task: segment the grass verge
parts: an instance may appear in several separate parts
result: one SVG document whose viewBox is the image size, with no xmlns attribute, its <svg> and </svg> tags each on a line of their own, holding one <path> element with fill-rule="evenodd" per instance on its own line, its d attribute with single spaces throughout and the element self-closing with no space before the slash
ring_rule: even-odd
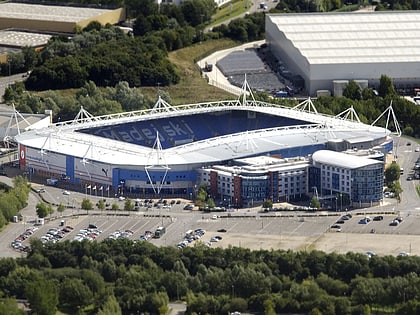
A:
<svg viewBox="0 0 420 315">
<path fill-rule="evenodd" d="M 252 1 L 250 0 L 238 0 L 234 1 L 231 1 L 221 6 L 216 13 L 212 17 L 211 23 L 206 26 L 210 27 L 224 22 L 228 20 L 236 17 L 248 11 L 249 9 L 252 5 Z"/>
<path fill-rule="evenodd" d="M 179 68 L 180 82 L 176 85 L 160 88 L 170 94 L 172 101 L 172 105 L 176 105 L 194 103 L 233 99 L 237 97 L 223 90 L 210 85 L 207 82 L 200 74 L 199 68 L 194 62 L 198 57 L 204 55 L 208 52 L 230 48 L 239 45 L 235 42 L 227 39 L 222 39 L 218 40 L 211 40 L 169 53 L 169 60 Z M 157 98 L 157 87 L 149 87 L 145 88 L 141 88 L 143 94 L 155 99 Z"/>
</svg>

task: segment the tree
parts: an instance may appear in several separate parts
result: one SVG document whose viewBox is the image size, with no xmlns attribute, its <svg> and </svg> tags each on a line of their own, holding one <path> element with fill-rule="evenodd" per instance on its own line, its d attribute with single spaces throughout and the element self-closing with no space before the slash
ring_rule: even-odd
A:
<svg viewBox="0 0 420 315">
<path fill-rule="evenodd" d="M 270 299 L 268 299 L 264 301 L 264 314 L 267 315 L 274 315 L 276 314 L 274 302 Z"/>
<path fill-rule="evenodd" d="M 83 308 L 87 306 L 93 302 L 93 295 L 91 291 L 87 285 L 83 283 L 82 279 L 72 278 L 67 278 L 61 283 L 60 292 L 60 303 L 71 309 L 75 313 L 79 308 Z"/>
<path fill-rule="evenodd" d="M 343 96 L 354 100 L 361 100 L 362 96 L 362 92 L 360 86 L 353 80 L 351 80 L 345 87 L 343 91 Z"/>
<path fill-rule="evenodd" d="M 311 200 L 310 207 L 315 209 L 319 209 L 321 205 L 320 202 L 316 196 L 313 196 Z"/>
<path fill-rule="evenodd" d="M 99 22 L 97 21 L 93 21 L 89 23 L 82 31 L 86 32 L 90 32 L 90 31 L 94 30 L 99 32 L 102 28 L 102 24 Z"/>
<path fill-rule="evenodd" d="M 100 200 L 99 200 L 97 204 L 97 208 L 102 211 L 106 208 L 106 202 L 102 199 Z"/>
<path fill-rule="evenodd" d="M 88 198 L 84 198 L 82 201 L 81 205 L 81 209 L 86 210 L 87 214 L 88 212 L 88 211 L 93 209 L 93 204 Z"/>
<path fill-rule="evenodd" d="M 39 315 L 53 315 L 57 312 L 58 298 L 58 291 L 53 281 L 47 280 L 43 278 L 39 277 L 39 278 L 34 279 L 26 285 L 25 293 L 28 299 L 32 312 Z"/>
<path fill-rule="evenodd" d="M 51 210 L 52 210 L 50 206 L 42 202 L 39 202 L 36 206 L 36 212 L 39 218 L 44 218 L 48 216 L 48 215 L 52 213 Z"/>
<path fill-rule="evenodd" d="M 264 200 L 262 207 L 265 209 L 271 209 L 273 207 L 273 203 L 271 199 L 268 199 Z"/>
<path fill-rule="evenodd" d="M 119 206 L 118 203 L 113 203 L 111 207 L 111 209 L 115 211 L 119 210 Z"/>
<path fill-rule="evenodd" d="M 65 206 L 61 203 L 57 206 L 57 212 L 61 214 L 59 215 L 62 216 L 62 214 L 65 210 Z"/>
<path fill-rule="evenodd" d="M 107 299 L 105 303 L 100 309 L 97 314 L 98 315 L 120 315 L 122 314 L 121 309 L 114 295 L 110 295 Z"/>
<path fill-rule="evenodd" d="M 213 208 L 215 207 L 215 203 L 213 198 L 208 198 L 207 203 L 207 204 L 209 208 Z"/>
<path fill-rule="evenodd" d="M 393 183 L 399 180 L 400 176 L 400 167 L 394 160 L 385 170 L 385 180 L 388 186 Z"/>
<path fill-rule="evenodd" d="M 393 83 L 391 78 L 385 75 L 381 75 L 380 82 L 379 86 L 378 91 L 379 96 L 384 97 L 388 96 L 392 96 L 396 95 L 395 89 L 394 88 Z"/>
<path fill-rule="evenodd" d="M 26 313 L 21 309 L 19 307 L 17 303 L 16 299 L 10 298 L 2 298 L 0 304 L 0 314 L 5 315 L 25 315 Z"/>
<path fill-rule="evenodd" d="M 124 210 L 128 211 L 132 211 L 134 210 L 134 206 L 133 202 L 129 199 L 127 198 L 125 201 L 124 206 Z"/>
</svg>

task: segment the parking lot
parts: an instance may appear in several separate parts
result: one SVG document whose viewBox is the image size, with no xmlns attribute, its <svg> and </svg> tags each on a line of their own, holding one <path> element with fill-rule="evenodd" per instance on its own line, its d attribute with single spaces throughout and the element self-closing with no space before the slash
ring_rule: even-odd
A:
<svg viewBox="0 0 420 315">
<path fill-rule="evenodd" d="M 226 248 L 230 246 L 236 246 L 254 249 L 278 249 L 309 250 L 316 249 L 328 252 L 346 253 L 350 251 L 363 252 L 372 251 L 381 255 L 397 255 L 402 252 L 408 252 L 414 255 L 420 255 L 420 233 L 418 229 L 420 221 L 420 213 L 380 214 L 383 220 L 373 220 L 378 214 L 373 213 L 363 214 L 354 212 L 351 218 L 342 221 L 342 217 L 347 213 L 318 213 L 312 216 L 304 213 L 292 213 L 280 212 L 266 214 L 255 211 L 240 211 L 213 213 L 203 213 L 196 210 L 182 210 L 180 205 L 178 209 L 168 209 L 159 213 L 157 209 L 123 214 L 106 211 L 87 214 L 82 212 L 47 222 L 22 242 L 24 246 L 28 245 L 30 237 L 43 238 L 52 229 L 60 230 L 69 225 L 73 229 L 66 232 L 57 241 L 72 240 L 83 240 L 85 237 L 91 241 L 102 241 L 108 238 L 116 238 L 123 237 L 138 241 L 148 241 L 157 246 L 176 246 L 185 239 L 186 231 L 202 229 L 206 232 L 190 242 L 185 246 L 193 246 L 200 242 L 209 246 Z M 160 238 L 144 237 L 146 231 L 154 232 L 160 226 L 166 227 L 166 233 Z M 389 224 L 399 216 L 402 222 L 394 226 Z M 331 227 L 336 225 L 340 226 L 340 232 L 335 228 Z M 372 218 L 364 224 L 366 217 Z M 32 228 L 27 223 L 26 228 Z"/>
</svg>

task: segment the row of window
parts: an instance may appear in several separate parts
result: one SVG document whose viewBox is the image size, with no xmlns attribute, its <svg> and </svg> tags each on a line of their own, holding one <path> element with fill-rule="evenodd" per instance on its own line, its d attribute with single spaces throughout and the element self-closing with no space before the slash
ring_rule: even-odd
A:
<svg viewBox="0 0 420 315">
<path fill-rule="evenodd" d="M 329 171 L 330 170 L 334 172 L 344 173 L 346 174 L 350 174 L 350 170 L 349 169 L 345 169 L 337 167 L 326 165 L 322 165 L 322 169 L 325 170 L 325 169 Z"/>
</svg>

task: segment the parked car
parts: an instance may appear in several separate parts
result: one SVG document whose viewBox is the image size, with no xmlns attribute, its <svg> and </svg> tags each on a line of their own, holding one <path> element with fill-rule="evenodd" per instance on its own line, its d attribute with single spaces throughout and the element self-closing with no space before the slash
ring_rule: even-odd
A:
<svg viewBox="0 0 420 315">
<path fill-rule="evenodd" d="M 383 216 L 375 216 L 373 219 L 373 221 L 382 221 L 383 220 Z"/>
<path fill-rule="evenodd" d="M 368 257 L 369 258 L 374 257 L 372 256 L 376 256 L 376 253 L 372 251 L 367 251 L 366 254 Z"/>
<path fill-rule="evenodd" d="M 359 224 L 367 224 L 372 220 L 368 217 L 366 217 L 364 218 L 360 220 L 359 219 Z"/>
</svg>

